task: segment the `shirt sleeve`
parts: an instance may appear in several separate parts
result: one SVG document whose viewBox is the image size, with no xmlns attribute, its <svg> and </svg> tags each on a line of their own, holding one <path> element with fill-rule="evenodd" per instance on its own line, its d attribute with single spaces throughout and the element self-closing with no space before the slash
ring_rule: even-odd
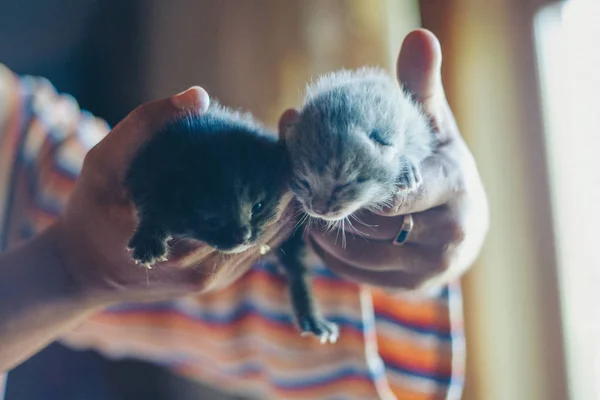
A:
<svg viewBox="0 0 600 400">
<path fill-rule="evenodd" d="M 427 298 L 389 295 L 377 290 L 371 290 L 340 278 L 327 269 L 312 253 L 306 261 L 312 272 L 315 299 L 326 317 L 340 326 L 340 340 L 333 346 L 322 346 L 318 340 L 301 337 L 292 319 L 287 283 L 274 260 L 267 258 L 258 263 L 244 276 L 222 291 L 201 296 L 154 304 L 124 304 L 102 311 L 60 338 L 63 343 L 76 349 L 93 349 L 113 358 L 133 357 L 162 365 L 180 373 L 233 392 L 248 394 L 258 398 L 312 399 L 321 398 L 367 399 L 378 398 L 425 400 L 458 399 L 462 388 L 464 359 L 460 291 L 459 285 L 451 285 L 438 296 Z M 37 233 L 59 217 L 73 188 L 86 153 L 107 134 L 109 128 L 104 121 L 81 109 L 72 97 L 58 93 L 47 80 L 31 77 L 17 77 L 0 65 L 0 102 L 8 110 L 0 119 L 0 234 L 1 250 Z"/>
<path fill-rule="evenodd" d="M 57 93 L 52 85 L 45 79 L 32 77 L 18 77 L 7 73 L 4 68 L 5 76 L 2 86 L 11 88 L 6 95 L 12 106 L 0 135 L 0 190 L 3 195 L 0 201 L 0 215 L 2 222 L 0 231 L 2 240 L 0 250 L 30 237 L 48 226 L 60 215 L 74 186 L 86 153 L 108 133 L 109 127 L 104 121 L 79 108 L 77 102 L 70 96 Z"/>
</svg>

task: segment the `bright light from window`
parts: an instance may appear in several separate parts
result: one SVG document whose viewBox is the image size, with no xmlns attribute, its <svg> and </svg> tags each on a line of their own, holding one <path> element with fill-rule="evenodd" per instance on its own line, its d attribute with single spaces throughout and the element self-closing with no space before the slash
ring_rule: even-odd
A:
<svg viewBox="0 0 600 400">
<path fill-rule="evenodd" d="M 572 400 L 600 399 L 600 267 L 600 0 L 573 0 L 543 9 L 536 18 L 535 30 L 538 47 L 541 86 L 548 146 L 548 153 L 556 234 L 563 319 L 565 326 L 565 344 Z"/>
</svg>

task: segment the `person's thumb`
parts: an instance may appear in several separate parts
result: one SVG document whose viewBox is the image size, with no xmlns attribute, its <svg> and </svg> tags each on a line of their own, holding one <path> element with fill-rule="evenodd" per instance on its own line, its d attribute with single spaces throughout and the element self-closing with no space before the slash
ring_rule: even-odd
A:
<svg viewBox="0 0 600 400">
<path fill-rule="evenodd" d="M 421 103 L 427 108 L 427 102 L 432 99 L 444 96 L 441 78 L 441 72 L 442 56 L 440 44 L 435 35 L 429 31 L 424 29 L 417 29 L 408 34 L 403 42 L 397 62 L 397 73 L 400 83 L 414 96 L 415 100 Z"/>
<path fill-rule="evenodd" d="M 157 133 L 170 121 L 193 114 L 200 115 L 208 109 L 210 101 L 208 93 L 202 88 L 194 86 L 181 93 L 159 100 L 146 103 L 136 108 L 111 130 L 107 136 L 88 152 L 86 159 L 95 166 L 97 170 L 107 173 L 112 169 L 121 179 L 133 155 L 143 143 Z"/>
</svg>

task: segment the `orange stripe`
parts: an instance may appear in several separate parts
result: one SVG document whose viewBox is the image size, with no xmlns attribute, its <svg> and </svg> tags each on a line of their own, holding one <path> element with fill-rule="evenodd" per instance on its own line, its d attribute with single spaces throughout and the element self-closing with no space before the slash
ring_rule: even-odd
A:
<svg viewBox="0 0 600 400">
<path fill-rule="evenodd" d="M 220 304 L 224 302 L 238 302 L 243 298 L 249 295 L 269 299 L 278 303 L 285 302 L 289 302 L 289 296 L 287 290 L 287 283 L 284 277 L 260 270 L 256 269 L 251 269 L 243 278 L 217 292 L 204 295 L 197 297 L 198 304 L 205 307 L 210 306 L 211 302 L 216 302 Z M 314 292 L 318 305 L 325 309 L 329 306 L 333 307 L 342 304 L 344 305 L 343 309 L 355 309 L 358 318 L 360 315 L 360 302 L 358 290 L 355 285 L 339 284 L 328 279 L 324 279 L 314 276 L 313 281 Z"/>
<path fill-rule="evenodd" d="M 339 343 L 335 346 L 315 345 L 313 349 L 308 350 L 292 349 L 285 347 L 286 351 L 290 351 L 290 356 L 281 356 L 280 352 L 260 351 L 265 348 L 259 344 L 257 348 L 253 342 L 243 346 L 235 340 L 228 341 L 229 349 L 224 349 L 219 346 L 207 346 L 206 343 L 212 343 L 215 338 L 199 336 L 193 338 L 178 336 L 158 337 L 164 332 L 137 332 L 130 330 L 118 331 L 119 327 L 112 327 L 114 331 L 96 325 L 97 332 L 81 330 L 70 333 L 63 340 L 77 347 L 83 343 L 92 344 L 94 348 L 103 350 L 109 353 L 122 351 L 121 347 L 126 346 L 128 356 L 140 355 L 151 359 L 169 354 L 185 354 L 192 359 L 209 359 L 223 366 L 236 364 L 242 362 L 254 361 L 280 373 L 284 371 L 288 374 L 315 374 L 315 368 L 322 366 L 334 370 L 346 364 L 352 363 L 360 368 L 367 369 L 365 362 L 355 343 Z"/>
<path fill-rule="evenodd" d="M 274 343 L 294 349 L 307 350 L 321 346 L 317 340 L 300 340 L 299 331 L 294 326 L 275 323 L 267 320 L 259 315 L 251 314 L 243 317 L 236 323 L 221 325 L 205 323 L 193 320 L 188 317 L 174 312 L 162 313 L 150 311 L 122 314 L 116 314 L 102 313 L 92 317 L 90 321 L 106 325 L 111 325 L 124 328 L 130 327 L 145 328 L 150 331 L 156 329 L 163 336 L 165 330 L 169 328 L 171 336 L 176 332 L 197 337 L 208 336 L 223 340 L 233 340 L 245 332 L 252 332 L 272 339 Z M 362 352 L 364 347 L 362 333 L 354 330 L 341 327 L 340 336 L 340 343 L 349 343 L 349 346 L 355 346 Z"/>
<path fill-rule="evenodd" d="M 426 371 L 429 373 L 436 372 L 440 372 L 445 375 L 450 375 L 452 368 L 452 350 L 450 346 L 440 346 L 439 343 L 429 348 L 419 346 L 416 342 L 404 341 L 398 338 L 390 338 L 379 334 L 377 340 L 380 354 L 383 359 L 398 365 L 419 371 Z"/>
<path fill-rule="evenodd" d="M 433 326 L 443 328 L 450 330 L 450 317 L 447 305 L 439 300 L 433 300 L 425 299 L 421 301 L 403 301 L 378 290 L 373 290 L 373 305 L 376 313 L 384 314 L 398 320 L 410 321 L 423 326 Z"/>
<path fill-rule="evenodd" d="M 425 393 L 413 390 L 405 386 L 401 386 L 393 384 L 390 384 L 390 388 L 397 398 L 399 400 L 442 400 L 446 398 L 445 395 L 441 397 L 437 395 L 430 393 Z"/>
<path fill-rule="evenodd" d="M 366 399 L 377 399 L 378 397 L 372 382 L 362 377 L 350 378 L 346 378 L 329 382 L 323 385 L 309 387 L 290 390 L 275 387 L 264 382 L 269 382 L 268 378 L 259 372 L 246 375 L 241 379 L 243 383 L 238 383 L 238 380 L 226 379 L 222 379 L 212 374 L 207 374 L 202 368 L 186 365 L 175 368 L 178 372 L 193 379 L 200 379 L 210 382 L 218 382 L 221 387 L 237 388 L 243 388 L 246 383 L 254 386 L 258 385 L 263 391 L 267 391 L 268 398 L 295 399 L 318 399 L 330 396 L 340 397 L 344 393 L 351 394 L 353 398 Z"/>
</svg>

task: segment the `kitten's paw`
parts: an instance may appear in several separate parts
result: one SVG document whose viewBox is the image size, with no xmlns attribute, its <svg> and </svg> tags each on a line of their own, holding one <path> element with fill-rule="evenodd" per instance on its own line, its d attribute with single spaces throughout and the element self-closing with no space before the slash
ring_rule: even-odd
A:
<svg viewBox="0 0 600 400">
<path fill-rule="evenodd" d="M 409 161 L 401 174 L 398 179 L 398 187 L 399 191 L 411 192 L 417 189 L 420 185 L 422 181 L 422 177 L 421 173 L 417 167 Z"/>
<path fill-rule="evenodd" d="M 168 261 L 168 250 L 165 241 L 161 240 L 157 237 L 140 235 L 136 234 L 130 241 L 126 249 L 132 254 L 133 261 L 137 264 L 141 264 L 150 269 L 158 261 Z"/>
<path fill-rule="evenodd" d="M 328 342 L 333 344 L 336 343 L 339 337 L 339 327 L 334 323 L 328 321 L 321 317 L 313 317 L 307 316 L 299 319 L 299 324 L 302 331 L 301 335 L 306 336 L 312 334 L 320 338 L 321 345 Z"/>
</svg>

